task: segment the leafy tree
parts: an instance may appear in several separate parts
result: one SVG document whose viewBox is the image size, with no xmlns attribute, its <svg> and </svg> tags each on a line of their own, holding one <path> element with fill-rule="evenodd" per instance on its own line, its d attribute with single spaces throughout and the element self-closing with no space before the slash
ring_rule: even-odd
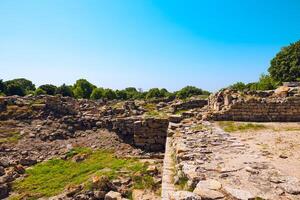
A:
<svg viewBox="0 0 300 200">
<path fill-rule="evenodd" d="M 129 88 L 125 88 L 126 95 L 128 99 L 135 99 L 139 96 L 140 92 L 134 87 L 127 87 Z"/>
<path fill-rule="evenodd" d="M 44 84 L 46 85 L 41 85 L 39 88 L 43 90 L 45 92 L 47 93 L 45 94 L 51 95 L 55 95 L 56 93 L 57 87 L 55 85 L 49 84 Z"/>
<path fill-rule="evenodd" d="M 102 88 L 96 88 L 92 91 L 91 98 L 91 99 L 95 99 L 94 100 L 103 98 L 104 96 L 104 89 Z"/>
<path fill-rule="evenodd" d="M 247 85 L 244 83 L 242 82 L 238 82 L 230 86 L 229 87 L 229 88 L 235 90 L 242 91 L 246 89 L 247 89 Z"/>
<path fill-rule="evenodd" d="M 0 93 L 4 93 L 5 91 L 5 85 L 2 79 L 0 79 Z"/>
<path fill-rule="evenodd" d="M 278 83 L 273 80 L 270 75 L 268 75 L 262 74 L 260 77 L 259 81 L 256 83 L 252 83 L 250 86 L 250 90 L 270 90 L 275 89 L 278 85 Z"/>
<path fill-rule="evenodd" d="M 180 90 L 176 92 L 176 96 L 179 98 L 183 99 L 197 95 L 209 94 L 209 92 L 205 91 L 205 93 L 202 89 L 192 86 L 187 86 L 185 87 Z"/>
<path fill-rule="evenodd" d="M 296 81 L 300 76 L 300 41 L 298 41 L 298 42 L 290 44 L 289 46 L 282 48 L 280 52 L 271 60 L 271 64 L 268 70 L 272 78 L 276 81 L 282 82 L 287 81 Z"/>
<path fill-rule="evenodd" d="M 147 93 L 146 98 L 147 99 L 156 98 L 160 98 L 167 97 L 169 93 L 165 88 L 164 90 L 164 88 L 160 90 L 161 89 L 155 88 L 150 89 Z"/>
<path fill-rule="evenodd" d="M 75 97 L 78 98 L 84 98 L 89 99 L 92 92 L 95 87 L 96 89 L 96 86 L 95 86 L 86 80 L 84 79 L 80 79 L 78 80 L 77 80 L 73 87 L 73 92 Z"/>
<path fill-rule="evenodd" d="M 116 98 L 121 100 L 125 100 L 128 99 L 127 94 L 128 93 L 124 90 L 117 90 L 115 91 L 116 95 Z"/>
<path fill-rule="evenodd" d="M 24 96 L 26 95 L 26 92 L 23 87 L 19 84 L 15 82 L 8 82 L 10 83 L 5 83 L 6 87 L 6 89 L 5 94 L 9 96 L 11 95 L 15 95 Z"/>
<path fill-rule="evenodd" d="M 104 92 L 104 98 L 109 99 L 109 100 L 116 99 L 116 97 L 117 97 L 115 92 L 111 89 L 105 89 Z"/>
<path fill-rule="evenodd" d="M 34 93 L 35 96 L 47 94 L 47 92 L 41 88 L 40 87 L 36 89 Z"/>
<path fill-rule="evenodd" d="M 56 93 L 57 94 L 61 94 L 59 95 L 73 97 L 74 95 L 72 89 L 72 87 L 70 86 L 68 86 L 64 84 L 62 85 L 61 86 L 57 88 Z"/>
<path fill-rule="evenodd" d="M 35 91 L 35 85 L 29 80 L 22 78 L 18 78 L 20 79 L 15 79 L 4 82 L 6 90 L 5 93 L 8 95 L 18 95 L 23 96 L 30 92 L 31 91 Z"/>
</svg>

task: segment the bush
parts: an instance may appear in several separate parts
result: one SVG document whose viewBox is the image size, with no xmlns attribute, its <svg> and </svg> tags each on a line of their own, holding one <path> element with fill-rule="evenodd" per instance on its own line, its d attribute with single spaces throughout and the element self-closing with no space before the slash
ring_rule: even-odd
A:
<svg viewBox="0 0 300 200">
<path fill-rule="evenodd" d="M 55 95 L 56 93 L 57 87 L 51 84 L 44 84 L 46 85 L 41 85 L 39 88 L 43 90 L 46 94 L 51 95 Z"/>
<path fill-rule="evenodd" d="M 242 91 L 246 89 L 247 89 L 247 85 L 244 83 L 242 82 L 238 82 L 230 86 L 229 87 L 229 88 L 235 90 Z"/>
<path fill-rule="evenodd" d="M 290 44 L 289 46 L 282 48 L 280 52 L 271 60 L 271 65 L 268 70 L 271 76 L 274 80 L 279 82 L 290 81 L 296 81 L 300 76 L 300 41 L 298 41 L 298 42 Z"/>
<path fill-rule="evenodd" d="M 5 85 L 2 79 L 0 79 L 0 93 L 4 93 L 5 91 Z"/>
<path fill-rule="evenodd" d="M 127 100 L 128 98 L 127 94 L 125 90 L 117 90 L 115 91 L 116 95 L 116 98 L 120 100 Z"/>
<path fill-rule="evenodd" d="M 180 90 L 176 92 L 176 96 L 181 99 L 183 99 L 197 95 L 207 95 L 210 93 L 207 91 L 203 91 L 202 89 L 192 86 L 187 86 L 185 87 Z"/>
<path fill-rule="evenodd" d="M 102 88 L 95 88 L 92 93 L 91 95 L 91 99 L 98 100 L 96 99 L 100 99 L 104 97 L 104 89 Z"/>
<path fill-rule="evenodd" d="M 61 86 L 57 88 L 56 93 L 57 94 L 61 94 L 59 95 L 73 97 L 74 95 L 72 89 L 72 87 L 70 86 L 68 86 L 64 84 L 62 85 Z"/>
<path fill-rule="evenodd" d="M 161 89 L 155 88 L 153 88 L 149 90 L 146 95 L 146 99 L 160 98 L 167 97 L 168 97 L 169 93 L 165 88 Z"/>
<path fill-rule="evenodd" d="M 32 82 L 28 80 L 23 78 L 18 78 L 20 79 L 15 79 L 4 82 L 5 88 L 5 93 L 8 95 L 16 95 L 23 96 L 30 92 L 31 91 L 35 91 L 35 86 Z"/>
<path fill-rule="evenodd" d="M 116 99 L 116 93 L 111 89 L 105 89 L 104 92 L 104 98 L 107 98 L 105 99 L 111 100 Z"/>
<path fill-rule="evenodd" d="M 95 86 L 86 80 L 84 79 L 80 79 L 78 80 L 77 80 L 73 87 L 73 92 L 75 97 L 78 98 L 84 98 L 89 99 L 91 94 L 94 88 L 95 90 L 96 86 Z"/>
<path fill-rule="evenodd" d="M 39 88 L 35 90 L 34 95 L 36 96 L 40 95 L 44 95 L 47 94 L 46 91 L 45 91 L 41 88 Z"/>
</svg>

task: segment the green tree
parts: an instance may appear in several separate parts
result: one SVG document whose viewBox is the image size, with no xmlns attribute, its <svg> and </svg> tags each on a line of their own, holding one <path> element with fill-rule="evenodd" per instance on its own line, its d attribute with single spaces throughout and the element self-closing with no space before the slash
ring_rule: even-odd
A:
<svg viewBox="0 0 300 200">
<path fill-rule="evenodd" d="M 4 82 L 6 90 L 5 93 L 8 95 L 18 95 L 23 96 L 32 91 L 35 91 L 35 85 L 29 80 L 22 78 L 18 78 L 20 79 L 15 79 Z"/>
<path fill-rule="evenodd" d="M 197 95 L 209 94 L 209 92 L 205 91 L 205 93 L 202 89 L 192 86 L 187 86 L 185 87 L 180 90 L 176 92 L 176 96 L 181 99 L 183 99 Z"/>
<path fill-rule="evenodd" d="M 169 93 L 165 88 L 161 89 L 155 88 L 153 88 L 149 90 L 146 95 L 146 99 L 159 98 L 167 97 Z"/>
<path fill-rule="evenodd" d="M 96 86 L 95 86 L 86 80 L 84 79 L 80 79 L 78 80 L 77 80 L 73 87 L 73 92 L 75 97 L 78 98 L 84 98 L 89 99 L 92 92 L 95 87 L 96 89 Z"/>
<path fill-rule="evenodd" d="M 38 87 L 46 92 L 46 94 L 51 95 L 55 95 L 56 93 L 57 87 L 55 85 L 49 84 L 44 84 L 46 85 L 42 85 Z"/>
<path fill-rule="evenodd" d="M 260 78 L 258 82 L 251 85 L 250 88 L 252 90 L 271 90 L 275 89 L 278 85 L 278 83 L 273 80 L 270 75 L 261 74 Z"/>
<path fill-rule="evenodd" d="M 104 92 L 104 98 L 107 98 L 105 99 L 111 100 L 116 99 L 116 93 L 111 89 L 105 89 Z"/>
<path fill-rule="evenodd" d="M 0 93 L 2 93 L 2 95 L 5 91 L 5 85 L 2 79 L 0 79 Z"/>
<path fill-rule="evenodd" d="M 59 95 L 73 97 L 74 95 L 72 90 L 72 86 L 68 86 L 65 84 L 61 85 L 61 86 L 57 88 L 56 93 L 57 94 L 61 94 Z"/>
<path fill-rule="evenodd" d="M 300 41 L 295 42 L 297 43 L 293 43 L 286 47 L 282 48 L 280 52 L 271 60 L 271 64 L 268 70 L 271 76 L 274 80 L 279 82 L 290 81 L 296 81 L 299 77 L 300 79 Z"/>
<path fill-rule="evenodd" d="M 140 92 L 134 87 L 127 87 L 129 88 L 125 88 L 126 95 L 128 99 L 135 99 L 139 96 Z"/>
<path fill-rule="evenodd" d="M 48 94 L 47 93 L 47 92 L 41 88 L 40 87 L 36 89 L 34 93 L 35 96 L 42 95 Z"/>
<path fill-rule="evenodd" d="M 124 90 L 117 90 L 115 91 L 116 95 L 116 98 L 121 100 L 125 100 L 128 99 L 127 94 L 128 93 Z"/>
<path fill-rule="evenodd" d="M 5 83 L 6 87 L 6 89 L 5 94 L 9 96 L 11 95 L 15 95 L 24 96 L 26 95 L 26 92 L 23 87 L 19 84 L 15 82 L 8 82 L 10 83 Z"/>
<path fill-rule="evenodd" d="M 230 86 L 229 87 L 229 88 L 235 90 L 242 91 L 246 89 L 247 89 L 247 85 L 244 83 L 242 82 L 238 82 Z"/>
<path fill-rule="evenodd" d="M 92 91 L 91 98 L 91 99 L 98 100 L 96 99 L 100 99 L 104 97 L 104 89 L 102 88 L 96 88 Z"/>
</svg>

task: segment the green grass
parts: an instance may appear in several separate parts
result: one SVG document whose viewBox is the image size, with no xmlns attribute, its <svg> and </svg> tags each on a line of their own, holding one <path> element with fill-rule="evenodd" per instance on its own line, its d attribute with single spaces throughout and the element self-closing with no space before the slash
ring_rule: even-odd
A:
<svg viewBox="0 0 300 200">
<path fill-rule="evenodd" d="M 162 118 L 168 118 L 168 114 L 162 111 L 152 110 L 154 111 L 149 111 L 145 113 L 145 117 L 149 117 Z"/>
<path fill-rule="evenodd" d="M 179 115 L 184 114 L 182 113 L 189 111 L 187 110 L 178 110 L 174 113 L 177 115 Z"/>
<path fill-rule="evenodd" d="M 152 177 L 146 173 L 147 166 L 137 160 L 131 159 L 117 159 L 112 152 L 96 151 L 92 152 L 90 149 L 80 148 L 71 151 L 66 155 L 70 158 L 65 160 L 57 159 L 53 159 L 36 165 L 32 168 L 26 170 L 27 177 L 14 183 L 13 186 L 13 191 L 18 193 L 20 197 L 13 197 L 16 199 L 20 199 L 25 196 L 28 199 L 36 199 L 40 197 L 48 197 L 56 195 L 62 192 L 67 186 L 80 184 L 84 183 L 87 189 L 91 183 L 90 178 L 95 175 L 104 175 L 109 177 L 110 180 L 122 176 L 131 177 L 134 182 L 133 188 L 151 188 L 155 187 L 154 182 Z M 87 159 L 81 162 L 75 163 L 71 158 L 74 155 L 83 153 L 89 155 Z"/>
<path fill-rule="evenodd" d="M 225 122 L 220 122 L 218 123 L 221 128 L 223 128 L 224 131 L 229 132 L 235 132 L 239 131 L 240 132 L 244 132 L 252 130 L 258 130 L 267 128 L 266 126 L 262 124 L 250 123 L 235 122 L 229 121 L 223 121 Z"/>
<path fill-rule="evenodd" d="M 0 131 L 0 136 L 1 136 L 0 140 L 0 144 L 3 143 L 15 143 L 20 139 L 21 139 L 20 133 L 17 131 L 1 130 Z"/>
<path fill-rule="evenodd" d="M 199 124 L 190 128 L 195 131 L 203 131 L 208 130 L 209 127 L 206 126 L 202 124 Z"/>
</svg>

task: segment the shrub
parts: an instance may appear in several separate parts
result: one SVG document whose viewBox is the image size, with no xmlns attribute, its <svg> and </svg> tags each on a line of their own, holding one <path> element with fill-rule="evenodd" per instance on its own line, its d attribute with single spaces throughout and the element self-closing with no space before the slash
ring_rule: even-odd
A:
<svg viewBox="0 0 300 200">
<path fill-rule="evenodd" d="M 210 93 L 207 91 L 203 91 L 202 89 L 192 86 L 187 86 L 185 87 L 180 90 L 176 92 L 176 96 L 181 99 L 183 99 L 197 95 L 207 95 Z"/>
<path fill-rule="evenodd" d="M 242 91 L 246 89 L 247 89 L 247 85 L 244 83 L 242 82 L 238 82 L 230 86 L 229 87 L 229 88 L 235 90 Z"/>
<path fill-rule="evenodd" d="M 68 86 L 64 84 L 62 85 L 61 86 L 57 88 L 56 93 L 57 94 L 61 94 L 59 95 L 73 97 L 74 95 L 72 89 L 72 87 L 70 86 Z"/>
<path fill-rule="evenodd" d="M 117 90 L 115 91 L 116 95 L 116 98 L 121 100 L 125 100 L 129 98 L 128 97 L 127 94 L 125 90 Z"/>
<path fill-rule="evenodd" d="M 84 98 L 89 99 L 91 94 L 94 88 L 95 90 L 96 86 L 95 86 L 86 80 L 84 79 L 80 79 L 78 80 L 77 80 L 73 87 L 73 92 L 75 97 L 78 98 Z"/>
<path fill-rule="evenodd" d="M 15 79 L 4 82 L 5 88 L 5 93 L 8 95 L 16 95 L 23 96 L 30 92 L 35 90 L 35 86 L 32 82 L 28 80 L 23 78 L 18 78 L 20 79 Z"/>
<path fill-rule="evenodd" d="M 104 98 L 108 99 L 109 100 L 116 99 L 116 93 L 111 89 L 105 89 L 104 92 Z"/>
<path fill-rule="evenodd" d="M 104 89 L 102 88 L 95 88 L 92 93 L 91 95 L 91 99 L 95 99 L 94 100 L 103 98 L 104 96 Z"/>
<path fill-rule="evenodd" d="M 40 95 L 44 95 L 47 94 L 46 91 L 45 91 L 41 88 L 39 88 L 35 90 L 34 95 L 36 96 Z"/>
<path fill-rule="evenodd" d="M 282 82 L 287 81 L 296 81 L 300 76 L 300 41 L 295 42 L 297 43 L 293 43 L 286 47 L 282 48 L 280 52 L 271 60 L 271 64 L 268 70 L 272 78 L 276 81 Z"/>
<path fill-rule="evenodd" d="M 57 87 L 51 84 L 44 84 L 46 85 L 41 85 L 39 88 L 43 90 L 43 92 L 44 90 L 46 94 L 51 95 L 55 95 L 56 93 Z"/>
</svg>

